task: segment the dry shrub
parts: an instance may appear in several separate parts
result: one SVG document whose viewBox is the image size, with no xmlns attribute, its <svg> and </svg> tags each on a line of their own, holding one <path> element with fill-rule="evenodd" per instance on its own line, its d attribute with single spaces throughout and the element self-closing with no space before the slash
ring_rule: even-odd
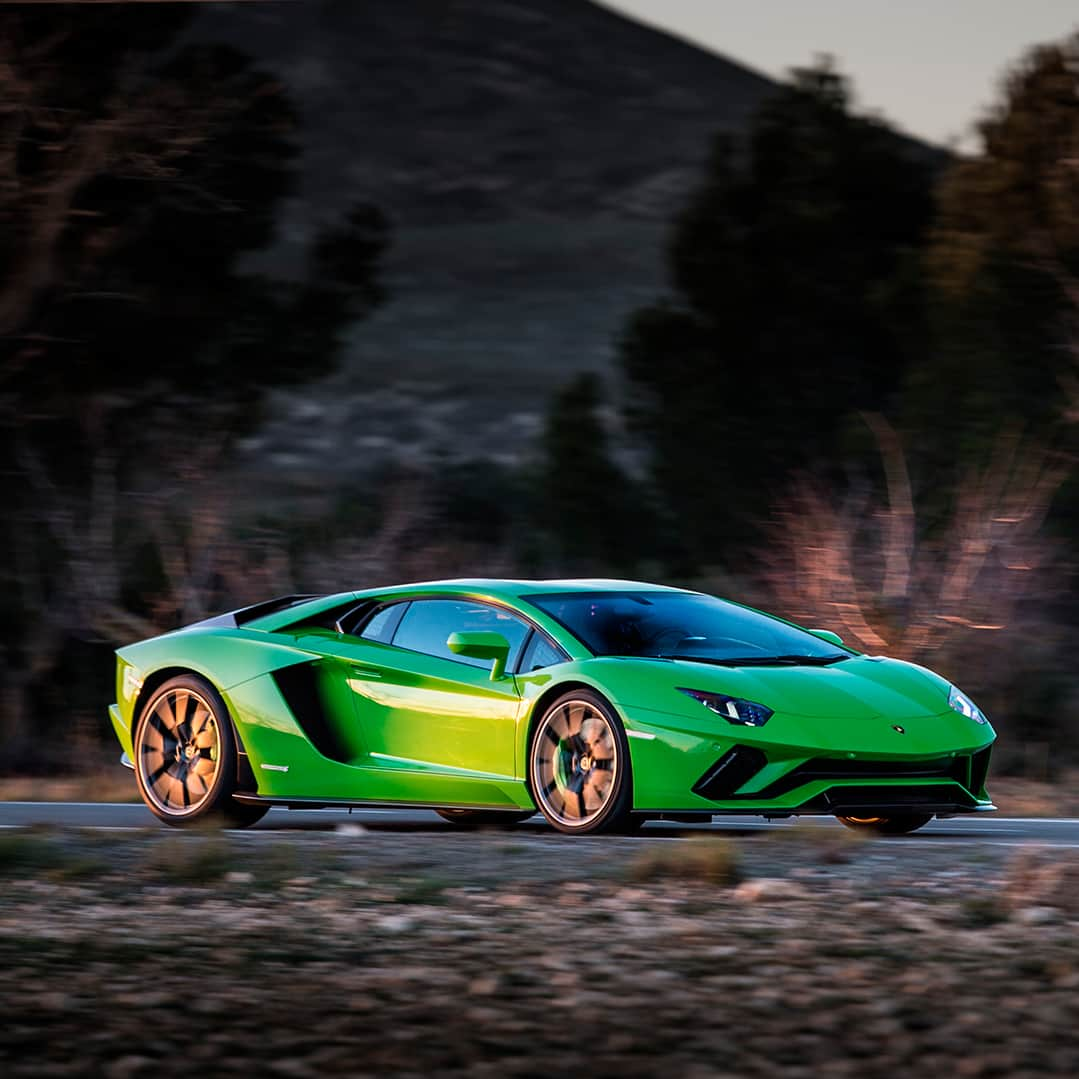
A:
<svg viewBox="0 0 1079 1079">
<path fill-rule="evenodd" d="M 707 836 L 693 836 L 683 840 L 650 844 L 630 863 L 629 878 L 638 881 L 657 881 L 669 879 L 696 881 L 717 886 L 733 886 L 742 879 L 739 848 L 733 841 L 725 837 Z"/>
<path fill-rule="evenodd" d="M 1002 899 L 1005 907 L 1012 911 L 1033 907 L 1048 907 L 1060 909 L 1072 917 L 1079 916 L 1079 855 L 1067 849 L 1029 846 L 1020 849 L 1009 864 L 1003 889 Z"/>
<path fill-rule="evenodd" d="M 102 640 L 120 645 L 272 596 L 301 591 L 324 593 L 454 575 L 512 575 L 512 560 L 505 551 L 463 542 L 449 534 L 438 514 L 437 477 L 419 472 L 404 475 L 388 492 L 379 495 L 375 528 L 363 533 L 334 520 L 283 520 L 280 525 L 251 524 L 259 503 L 237 492 L 225 446 L 193 443 L 168 481 L 122 492 L 119 488 L 114 460 L 101 458 L 90 495 L 72 495 L 52 486 L 45 471 L 26 455 L 24 467 L 35 479 L 41 515 L 57 548 L 63 552 L 64 591 L 72 600 L 60 610 L 28 594 L 27 607 L 43 612 L 37 623 L 46 626 L 50 610 L 67 627 L 74 625 Z M 161 570 L 151 590 L 132 578 L 132 568 L 142 552 Z M 297 545 L 287 529 L 299 523 L 325 525 L 329 536 L 312 534 Z M 138 610 L 131 609 L 132 584 L 137 586 Z M 62 640 L 58 623 L 53 643 L 58 648 Z M 44 641 L 36 653 L 52 656 Z"/>
<path fill-rule="evenodd" d="M 12 829 L 0 835 L 0 878 L 47 879 L 55 881 L 70 880 L 99 875 L 106 871 L 108 864 L 104 859 L 85 849 L 84 845 L 74 846 L 64 842 L 65 833 L 60 829 L 47 825 L 31 825 Z"/>
<path fill-rule="evenodd" d="M 216 885 L 234 866 L 233 852 L 226 837 L 211 829 L 165 837 L 152 848 L 142 867 L 154 882 L 193 885 Z"/>
<path fill-rule="evenodd" d="M 789 826 L 771 829 L 761 836 L 759 842 L 767 846 L 798 850 L 808 859 L 831 865 L 847 863 L 862 848 L 870 836 L 863 832 L 841 827 L 824 826 L 817 824 L 799 822 Z"/>
</svg>

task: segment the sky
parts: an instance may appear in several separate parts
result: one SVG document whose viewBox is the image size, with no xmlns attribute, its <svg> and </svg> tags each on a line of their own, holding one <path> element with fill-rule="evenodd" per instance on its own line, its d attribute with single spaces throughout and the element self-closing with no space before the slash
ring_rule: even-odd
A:
<svg viewBox="0 0 1079 1079">
<path fill-rule="evenodd" d="M 972 125 L 996 98 L 1001 77 L 1030 45 L 1059 39 L 1079 27 L 1079 4 L 1074 0 L 753 0 L 603 0 L 605 5 L 690 40 L 773 77 L 783 77 L 791 67 L 808 65 L 820 53 L 831 53 L 837 60 L 840 71 L 852 79 L 858 104 L 862 110 L 877 113 L 909 133 L 939 144 L 956 142 L 963 148 L 973 148 Z"/>
</svg>

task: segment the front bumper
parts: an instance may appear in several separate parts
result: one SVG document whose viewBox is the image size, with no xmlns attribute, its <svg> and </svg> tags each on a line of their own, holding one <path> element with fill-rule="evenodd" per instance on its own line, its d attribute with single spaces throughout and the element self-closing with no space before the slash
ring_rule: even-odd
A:
<svg viewBox="0 0 1079 1079">
<path fill-rule="evenodd" d="M 789 745 L 770 736 L 773 723 L 762 729 L 735 727 L 708 730 L 663 727 L 653 722 L 644 728 L 639 714 L 626 717 L 637 735 L 630 739 L 634 778 L 634 809 L 645 812 L 675 812 L 750 813 L 769 816 L 808 815 L 882 815 L 901 813 L 924 813 L 944 816 L 995 809 L 985 787 L 994 734 L 988 727 L 954 721 L 951 715 L 903 721 L 900 735 L 891 721 L 843 724 L 830 728 L 815 746 L 806 738 Z"/>
</svg>

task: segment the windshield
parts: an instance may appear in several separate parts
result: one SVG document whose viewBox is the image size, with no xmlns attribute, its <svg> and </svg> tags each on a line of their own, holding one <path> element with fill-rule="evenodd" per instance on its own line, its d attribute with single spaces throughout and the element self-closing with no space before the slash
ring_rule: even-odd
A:
<svg viewBox="0 0 1079 1079">
<path fill-rule="evenodd" d="M 687 659 L 731 665 L 779 663 L 829 663 L 848 658 L 850 653 L 795 627 L 768 616 L 710 596 L 692 593 L 643 591 L 541 594 L 527 597 L 528 601 L 563 625 L 596 655 Z"/>
</svg>

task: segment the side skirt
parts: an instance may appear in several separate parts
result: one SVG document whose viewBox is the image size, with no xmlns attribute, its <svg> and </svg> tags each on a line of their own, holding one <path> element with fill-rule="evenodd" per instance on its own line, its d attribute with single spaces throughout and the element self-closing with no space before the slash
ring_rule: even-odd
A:
<svg viewBox="0 0 1079 1079">
<path fill-rule="evenodd" d="M 277 798 L 246 793 L 235 793 L 232 797 L 237 802 L 250 805 L 263 805 L 294 809 L 353 808 L 442 809 L 446 808 L 505 812 L 509 814 L 519 814 L 525 812 L 521 807 L 481 803 L 409 802 L 384 801 L 359 799 L 331 800 L 312 798 Z"/>
<path fill-rule="evenodd" d="M 692 816 L 704 818 L 719 816 L 759 816 L 768 819 L 784 819 L 795 816 L 831 817 L 843 813 L 843 809 L 832 810 L 817 808 L 767 809 L 769 808 L 723 807 L 701 812 L 672 809 L 650 809 L 634 811 L 634 815 L 650 819 L 673 819 Z M 880 815 L 917 812 L 932 813 L 939 817 L 952 817 L 996 811 L 998 807 L 993 804 L 981 804 L 976 806 L 943 806 L 935 807 L 931 805 L 920 807 L 916 805 L 878 806 L 871 807 L 874 814 Z"/>
</svg>

